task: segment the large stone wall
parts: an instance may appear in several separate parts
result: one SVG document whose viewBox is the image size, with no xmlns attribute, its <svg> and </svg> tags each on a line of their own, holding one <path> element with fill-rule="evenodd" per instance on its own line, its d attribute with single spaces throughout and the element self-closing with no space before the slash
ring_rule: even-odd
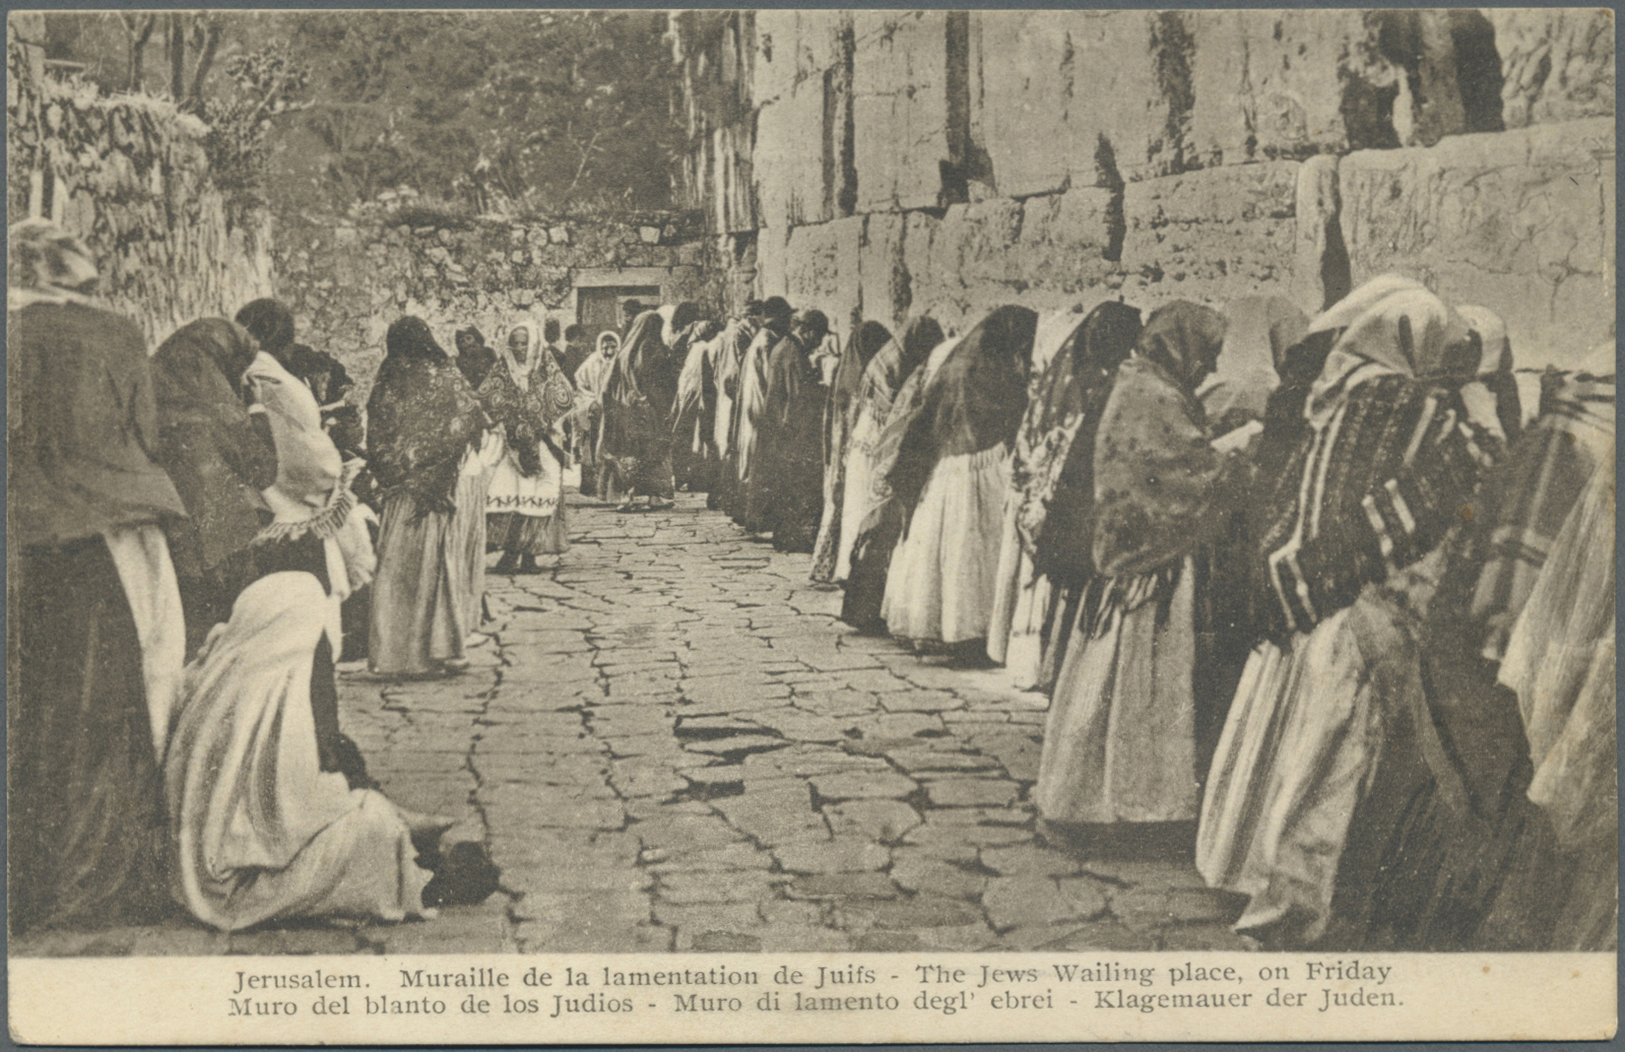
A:
<svg viewBox="0 0 1625 1052">
<path fill-rule="evenodd" d="M 264 211 L 228 198 L 211 180 L 204 143 L 209 128 L 165 102 L 140 96 L 98 97 L 91 86 L 61 84 L 44 73 L 42 16 L 14 13 L 8 17 L 8 222 L 39 214 L 50 217 L 84 240 L 99 262 L 102 298 L 140 323 L 153 348 L 181 325 L 202 316 L 228 314 L 244 301 L 270 293 L 273 284 L 270 218 Z"/>
<path fill-rule="evenodd" d="M 612 274 L 625 272 L 627 285 L 659 284 L 665 301 L 693 300 L 714 313 L 721 308 L 724 269 L 714 262 L 715 240 L 705 238 L 698 215 L 677 213 L 538 218 L 521 222 L 437 214 L 423 208 L 370 206 L 344 216 L 285 218 L 279 226 L 277 244 L 277 295 L 294 309 L 299 338 L 337 355 L 360 384 L 362 401 L 383 355 L 386 327 L 404 314 L 423 317 L 449 352 L 456 329 L 473 323 L 493 342 L 514 325 L 530 323 L 534 335 L 549 315 L 566 326 L 576 320 L 576 288 L 586 274 L 597 275 L 595 283 L 611 283 Z"/>
<path fill-rule="evenodd" d="M 1524 363 L 1567 360 L 1609 333 L 1613 317 L 1613 22 L 1608 10 L 1439 11 L 686 12 L 672 18 L 677 58 L 684 64 L 690 202 L 734 251 L 730 296 L 778 294 L 827 311 L 843 333 L 863 317 L 892 323 L 923 309 L 954 326 L 1001 302 L 1056 308 L 1120 295 L 1145 306 L 1182 297 L 1220 305 L 1243 294 L 1284 293 L 1312 312 L 1365 278 L 1390 269 L 1415 274 L 1449 298 L 1481 302 L 1503 314 Z"/>
</svg>

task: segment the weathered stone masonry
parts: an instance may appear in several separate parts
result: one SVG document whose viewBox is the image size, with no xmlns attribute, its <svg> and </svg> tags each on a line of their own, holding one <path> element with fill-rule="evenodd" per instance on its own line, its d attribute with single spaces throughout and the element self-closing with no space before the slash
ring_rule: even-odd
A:
<svg viewBox="0 0 1625 1052">
<path fill-rule="evenodd" d="M 999 302 L 1054 309 L 1118 294 L 1145 306 L 1181 296 L 1215 304 L 1256 292 L 1285 292 L 1310 311 L 1385 269 L 1413 273 L 1453 300 L 1480 302 L 1503 313 L 1524 364 L 1566 360 L 1607 334 L 1613 318 L 1613 22 L 1605 10 L 1514 11 L 950 12 L 683 12 L 672 18 L 690 140 L 684 176 L 692 207 L 705 208 L 722 259 L 732 259 L 729 296 L 780 294 L 827 311 L 844 333 L 858 317 L 894 322 L 922 308 L 955 325 Z"/>
<path fill-rule="evenodd" d="M 64 85 L 45 76 L 43 15 L 12 13 L 8 18 L 7 143 L 9 224 L 34 214 L 50 217 L 86 241 L 99 262 L 102 294 L 113 306 L 139 322 L 153 348 L 181 325 L 202 316 L 228 314 L 250 299 L 271 293 L 272 275 L 270 216 L 263 210 L 228 196 L 214 183 L 203 143 L 208 127 L 165 102 L 140 96 L 97 97 L 92 87 Z"/>
</svg>

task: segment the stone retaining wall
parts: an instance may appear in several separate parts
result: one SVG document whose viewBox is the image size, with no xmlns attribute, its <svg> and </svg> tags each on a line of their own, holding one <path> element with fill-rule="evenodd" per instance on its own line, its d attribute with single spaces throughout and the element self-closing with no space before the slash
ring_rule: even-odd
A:
<svg viewBox="0 0 1625 1052">
<path fill-rule="evenodd" d="M 672 17 L 689 130 L 688 192 L 734 257 L 731 296 L 779 294 L 826 311 L 844 334 L 862 317 L 893 323 L 922 308 L 954 326 L 1001 302 L 1051 309 L 1120 295 L 1148 307 L 1177 296 L 1215 304 L 1256 292 L 1284 292 L 1312 312 L 1371 275 L 1393 269 L 1417 275 L 1450 299 L 1481 302 L 1503 314 L 1523 363 L 1567 360 L 1608 334 L 1613 318 L 1613 22 L 1607 10 L 1443 11 L 685 12 Z"/>
<path fill-rule="evenodd" d="M 277 243 L 278 295 L 294 309 L 301 339 L 336 354 L 361 384 L 361 400 L 383 356 L 387 325 L 405 314 L 425 319 L 449 352 L 456 328 L 476 324 L 492 344 L 510 327 L 527 322 L 536 336 L 541 322 L 551 315 L 567 325 L 576 320 L 575 288 L 584 272 L 629 271 L 628 285 L 659 283 L 666 301 L 694 300 L 714 312 L 720 308 L 723 269 L 713 261 L 714 242 L 706 239 L 697 214 L 649 213 L 614 217 L 558 217 L 516 221 L 437 215 L 427 210 L 373 206 L 346 216 L 283 220 Z"/>
<path fill-rule="evenodd" d="M 272 289 L 271 224 L 267 212 L 224 195 L 211 178 L 204 143 L 208 126 L 163 101 L 140 96 L 98 97 L 91 86 L 61 84 L 44 74 L 42 16 L 14 13 L 8 17 L 8 223 L 33 215 L 47 215 L 86 241 L 100 265 L 102 298 L 140 323 L 152 348 L 183 324 L 202 316 L 231 314 L 243 303 Z"/>
</svg>

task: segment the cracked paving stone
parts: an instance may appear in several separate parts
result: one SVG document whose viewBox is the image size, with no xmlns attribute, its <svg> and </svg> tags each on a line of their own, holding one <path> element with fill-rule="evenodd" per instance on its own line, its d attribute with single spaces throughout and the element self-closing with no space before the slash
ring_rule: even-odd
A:
<svg viewBox="0 0 1625 1052">
<path fill-rule="evenodd" d="M 898 887 L 891 879 L 882 873 L 871 871 L 858 873 L 828 873 L 797 876 L 784 890 L 791 899 L 808 900 L 830 900 L 843 903 L 858 899 L 890 899 L 899 896 Z"/>
<path fill-rule="evenodd" d="M 980 857 L 982 865 L 1001 877 L 1024 876 L 1070 876 L 1080 872 L 1080 863 L 1070 855 L 1029 844 L 1021 844 L 1002 847 L 992 846 L 981 848 Z"/>
<path fill-rule="evenodd" d="M 785 872 L 811 875 L 822 874 L 877 871 L 884 869 L 891 861 L 890 851 L 884 846 L 867 840 L 835 839 L 830 841 L 785 845 L 774 848 L 774 855 Z"/>
<path fill-rule="evenodd" d="M 920 815 L 910 806 L 898 800 L 886 799 L 859 799 L 828 806 L 823 809 L 832 831 L 838 836 L 847 832 L 861 833 L 871 839 L 887 843 L 896 842 L 905 833 L 922 822 Z"/>
<path fill-rule="evenodd" d="M 890 874 L 893 881 L 900 887 L 911 892 L 958 898 L 979 899 L 987 884 L 987 877 L 934 857 L 906 849 L 896 851 Z"/>
<path fill-rule="evenodd" d="M 1053 878 L 1035 875 L 1013 877 L 997 877 L 990 879 L 982 897 L 982 903 L 992 924 L 999 930 L 1028 926 L 1049 925 L 1069 921 L 1089 921 L 1099 917 L 1107 911 L 1107 893 L 1101 885 L 1087 877 Z"/>
<path fill-rule="evenodd" d="M 926 793 L 933 804 L 939 807 L 1002 805 L 1010 804 L 1019 794 L 1019 786 L 1012 781 L 997 779 L 951 778 L 924 782 Z"/>
<path fill-rule="evenodd" d="M 882 771 L 858 771 L 812 776 L 811 781 L 819 796 L 827 800 L 836 801 L 867 798 L 903 798 L 915 792 L 920 787 L 913 780 L 898 774 Z"/>
<path fill-rule="evenodd" d="M 746 870 L 735 872 L 668 872 L 661 875 L 657 892 L 660 901 L 678 904 L 757 902 L 772 895 L 775 888 L 792 878 L 782 874 L 772 874 L 764 870 Z"/>
</svg>

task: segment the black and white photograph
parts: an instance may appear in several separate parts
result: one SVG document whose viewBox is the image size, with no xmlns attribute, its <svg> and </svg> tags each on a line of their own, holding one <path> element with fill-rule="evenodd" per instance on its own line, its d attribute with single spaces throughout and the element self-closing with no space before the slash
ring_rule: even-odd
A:
<svg viewBox="0 0 1625 1052">
<path fill-rule="evenodd" d="M 1061 1040 L 1156 1024 L 1211 1038 L 1249 1012 L 1259 1035 L 1347 1034 L 1422 1007 L 1390 960 L 1585 955 L 1609 978 L 1542 1025 L 1572 1037 L 1613 1033 L 1619 888 L 1615 691 L 1615 29 L 1612 9 L 1456 8 L 1445 10 L 63 10 L 8 13 L 7 956 L 38 1017 L 51 968 L 212 968 L 196 1023 L 149 1039 L 336 1040 L 400 1015 L 440 1041 L 494 1040 L 469 1015 L 650 1028 L 709 1011 L 714 1034 L 772 1042 L 806 1010 L 903 1041 L 915 1023 Z"/>
</svg>

